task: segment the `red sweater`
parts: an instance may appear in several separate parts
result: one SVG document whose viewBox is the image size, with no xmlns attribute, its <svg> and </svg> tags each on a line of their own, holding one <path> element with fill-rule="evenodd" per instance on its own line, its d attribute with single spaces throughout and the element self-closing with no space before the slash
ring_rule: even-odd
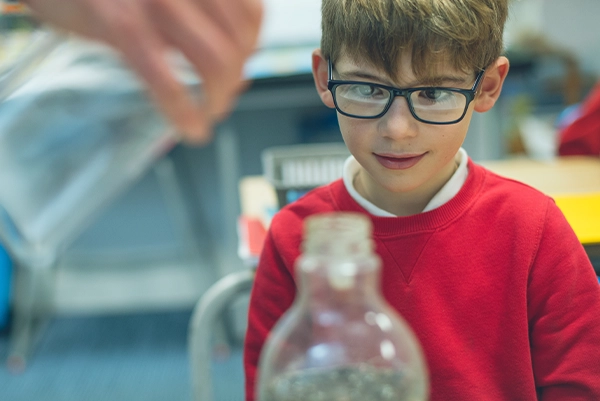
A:
<svg viewBox="0 0 600 401">
<path fill-rule="evenodd" d="M 469 160 L 469 177 L 458 194 L 440 208 L 413 216 L 392 218 L 371 216 L 377 252 L 382 259 L 382 290 L 386 299 L 409 322 L 421 343 L 429 370 L 432 401 L 531 400 L 600 400 L 600 287 L 586 253 L 566 220 L 551 198 L 524 184 L 500 177 Z M 295 295 L 293 265 L 300 252 L 303 219 L 310 214 L 329 211 L 352 211 L 366 213 L 349 195 L 339 180 L 315 190 L 280 211 L 272 221 L 260 260 L 250 302 L 249 323 L 245 344 L 246 400 L 252 400 L 259 355 L 265 339 L 274 324 L 291 304 Z"/>
</svg>

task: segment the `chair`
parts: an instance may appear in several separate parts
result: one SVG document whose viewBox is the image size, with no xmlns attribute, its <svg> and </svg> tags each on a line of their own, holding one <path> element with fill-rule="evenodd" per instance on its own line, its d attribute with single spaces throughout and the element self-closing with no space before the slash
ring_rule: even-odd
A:
<svg viewBox="0 0 600 401">
<path fill-rule="evenodd" d="M 200 299 L 193 312 L 189 326 L 188 343 L 192 376 L 191 378 L 195 400 L 200 401 L 214 401 L 213 389 L 211 379 L 211 361 L 212 349 L 211 345 L 212 331 L 221 315 L 236 297 L 250 290 L 253 282 L 255 273 L 254 268 L 228 274 L 212 285 L 209 289 Z"/>
<path fill-rule="evenodd" d="M 344 161 L 350 154 L 343 143 L 323 144 L 296 145 L 264 149 L 262 156 L 264 176 L 244 177 L 240 183 L 240 198 L 242 213 L 238 227 L 240 245 L 238 254 L 249 268 L 241 271 L 230 273 L 214 283 L 199 300 L 191 317 L 188 335 L 188 342 L 194 399 L 198 401 L 215 401 L 211 377 L 212 333 L 225 311 L 237 298 L 251 289 L 255 274 L 255 269 L 270 218 L 276 210 L 300 197 L 307 191 L 341 177 Z M 257 225 L 263 225 L 262 229 L 256 229 Z"/>
</svg>

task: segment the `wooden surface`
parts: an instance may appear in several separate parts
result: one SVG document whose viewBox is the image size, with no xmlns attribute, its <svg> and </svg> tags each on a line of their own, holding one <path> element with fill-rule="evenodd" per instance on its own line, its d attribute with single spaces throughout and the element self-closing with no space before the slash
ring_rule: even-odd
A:
<svg viewBox="0 0 600 401">
<path fill-rule="evenodd" d="M 559 158 L 552 161 L 536 161 L 529 159 L 511 159 L 495 161 L 479 162 L 484 166 L 500 175 L 518 180 L 528 184 L 551 196 L 596 193 L 600 193 L 600 158 L 574 156 Z"/>
</svg>

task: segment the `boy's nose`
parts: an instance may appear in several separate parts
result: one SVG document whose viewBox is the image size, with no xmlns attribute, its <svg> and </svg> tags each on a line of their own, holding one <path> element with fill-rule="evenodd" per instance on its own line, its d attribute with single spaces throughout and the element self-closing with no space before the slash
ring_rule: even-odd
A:
<svg viewBox="0 0 600 401">
<path fill-rule="evenodd" d="M 392 139 L 399 139 L 412 137 L 416 136 L 416 131 L 415 127 L 417 120 L 412 116 L 406 99 L 402 97 L 396 97 L 390 106 L 386 114 L 383 115 L 380 120 L 380 128 L 383 135 Z"/>
</svg>

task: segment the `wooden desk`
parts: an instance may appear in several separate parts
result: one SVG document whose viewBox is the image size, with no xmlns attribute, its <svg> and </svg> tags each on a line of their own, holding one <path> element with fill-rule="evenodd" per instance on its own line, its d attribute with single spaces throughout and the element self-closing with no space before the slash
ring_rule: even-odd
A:
<svg viewBox="0 0 600 401">
<path fill-rule="evenodd" d="M 484 166 L 500 175 L 521 181 L 553 197 L 573 228 L 582 244 L 589 246 L 600 243 L 600 158 L 573 156 L 558 158 L 552 161 L 545 162 L 528 159 L 515 159 L 480 162 Z"/>
</svg>

